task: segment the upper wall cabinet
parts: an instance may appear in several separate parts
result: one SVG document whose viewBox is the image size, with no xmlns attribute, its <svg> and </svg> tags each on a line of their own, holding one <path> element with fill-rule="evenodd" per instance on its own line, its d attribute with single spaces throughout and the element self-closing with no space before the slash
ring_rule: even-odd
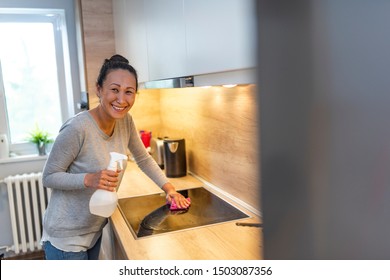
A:
<svg viewBox="0 0 390 280">
<path fill-rule="evenodd" d="M 129 60 L 131 65 L 137 70 L 139 82 L 149 81 L 148 55 L 147 50 L 147 39 L 146 24 L 145 20 L 146 16 L 143 0 L 113 0 L 113 16 L 114 20 L 115 42 L 116 52 L 124 56 Z"/>
<path fill-rule="evenodd" d="M 252 68 L 256 67 L 256 13 L 255 0 L 113 0 L 116 43 L 117 52 L 126 55 L 138 71 L 140 82 L 190 75 L 197 75 Z"/>
<path fill-rule="evenodd" d="M 148 0 L 144 3 L 147 14 L 146 19 L 148 50 L 149 74 L 151 80 L 161 79 L 169 77 L 176 77 L 181 76 L 187 73 L 186 66 L 186 38 L 185 21 L 183 11 L 183 0 Z"/>
<path fill-rule="evenodd" d="M 199 74 L 219 72 L 256 67 L 256 37 L 257 33 L 256 28 L 256 12 L 255 1 L 249 0 L 184 0 L 184 10 L 186 22 L 186 36 L 187 58 L 188 71 L 192 74 Z"/>
</svg>

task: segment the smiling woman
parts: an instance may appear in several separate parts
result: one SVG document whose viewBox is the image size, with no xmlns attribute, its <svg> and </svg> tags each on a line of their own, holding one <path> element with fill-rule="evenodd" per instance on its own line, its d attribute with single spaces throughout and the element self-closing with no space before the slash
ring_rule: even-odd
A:
<svg viewBox="0 0 390 280">
<path fill-rule="evenodd" d="M 59 134 L 55 141 L 43 171 L 42 182 L 44 187 L 52 189 L 51 196 L 44 216 L 42 242 L 47 259 L 98 259 L 102 238 L 102 232 L 108 221 L 106 215 L 102 216 L 96 215 L 90 211 L 89 203 L 96 190 L 115 192 L 120 184 L 126 165 L 120 170 L 107 169 L 107 163 L 111 162 L 110 156 L 113 152 L 125 155 L 131 153 L 135 161 L 142 171 L 159 187 L 166 193 L 166 202 L 171 204 L 173 199 L 178 207 L 187 208 L 190 203 L 184 196 L 176 191 L 175 187 L 166 177 L 160 168 L 145 148 L 132 117 L 128 112 L 134 104 L 138 78 L 136 70 L 130 65 L 128 60 L 120 55 L 114 55 L 109 59 L 105 59 L 98 77 L 96 86 L 100 101 L 98 106 L 88 111 L 78 114 L 70 119 L 62 126 Z"/>
</svg>

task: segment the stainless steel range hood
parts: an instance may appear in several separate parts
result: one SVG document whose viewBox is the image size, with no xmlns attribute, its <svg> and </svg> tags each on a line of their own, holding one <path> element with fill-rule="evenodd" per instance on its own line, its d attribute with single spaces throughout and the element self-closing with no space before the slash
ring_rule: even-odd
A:
<svg viewBox="0 0 390 280">
<path fill-rule="evenodd" d="M 230 84 L 255 84 L 257 76 L 256 72 L 256 68 L 250 68 L 246 69 L 243 69 L 228 71 L 213 73 L 202 74 L 191 76 L 187 76 L 167 79 L 157 80 L 145 82 L 139 87 L 149 89 L 180 88 L 193 87 L 214 86 L 218 86 Z"/>
<path fill-rule="evenodd" d="M 188 76 L 186 77 L 180 77 L 168 79 L 161 80 L 149 81 L 144 83 L 144 88 L 147 89 L 153 89 L 174 88 L 178 88 L 193 87 L 194 85 L 193 80 L 193 76 Z"/>
</svg>

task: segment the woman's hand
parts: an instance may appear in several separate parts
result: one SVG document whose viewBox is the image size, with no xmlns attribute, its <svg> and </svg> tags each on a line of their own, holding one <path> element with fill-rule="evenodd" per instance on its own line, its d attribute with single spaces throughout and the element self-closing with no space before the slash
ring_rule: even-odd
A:
<svg viewBox="0 0 390 280">
<path fill-rule="evenodd" d="M 172 200 L 174 200 L 176 204 L 178 209 L 185 209 L 189 207 L 191 203 L 187 200 L 184 196 L 177 192 L 173 193 L 171 193 L 166 195 L 166 199 L 169 204 L 173 203 L 172 202 Z"/>
<path fill-rule="evenodd" d="M 167 183 L 161 188 L 165 191 L 166 195 L 166 199 L 169 204 L 173 203 L 172 202 L 173 199 L 178 207 L 178 208 L 182 208 L 184 209 L 189 207 L 191 203 L 181 194 L 176 191 L 174 187 L 171 183 Z"/>
<path fill-rule="evenodd" d="M 118 175 L 119 177 L 119 172 L 114 171 L 110 170 L 104 170 L 94 173 L 88 173 L 84 178 L 84 185 L 88 188 L 102 189 L 105 190 L 113 192 L 117 190 L 116 189 L 118 185 L 119 180 Z"/>
</svg>

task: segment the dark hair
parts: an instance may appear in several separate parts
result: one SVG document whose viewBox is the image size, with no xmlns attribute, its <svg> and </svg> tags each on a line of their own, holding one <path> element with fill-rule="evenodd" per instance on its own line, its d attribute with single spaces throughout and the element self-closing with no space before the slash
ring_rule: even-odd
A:
<svg viewBox="0 0 390 280">
<path fill-rule="evenodd" d="M 135 78 L 136 82 L 136 91 L 138 91 L 138 76 L 136 71 L 133 66 L 130 65 L 128 60 L 124 57 L 118 54 L 114 54 L 110 59 L 105 59 L 103 64 L 100 70 L 99 75 L 96 82 L 98 86 L 102 87 L 103 83 L 107 76 L 112 70 L 121 69 L 126 70 L 133 74 Z"/>
</svg>

